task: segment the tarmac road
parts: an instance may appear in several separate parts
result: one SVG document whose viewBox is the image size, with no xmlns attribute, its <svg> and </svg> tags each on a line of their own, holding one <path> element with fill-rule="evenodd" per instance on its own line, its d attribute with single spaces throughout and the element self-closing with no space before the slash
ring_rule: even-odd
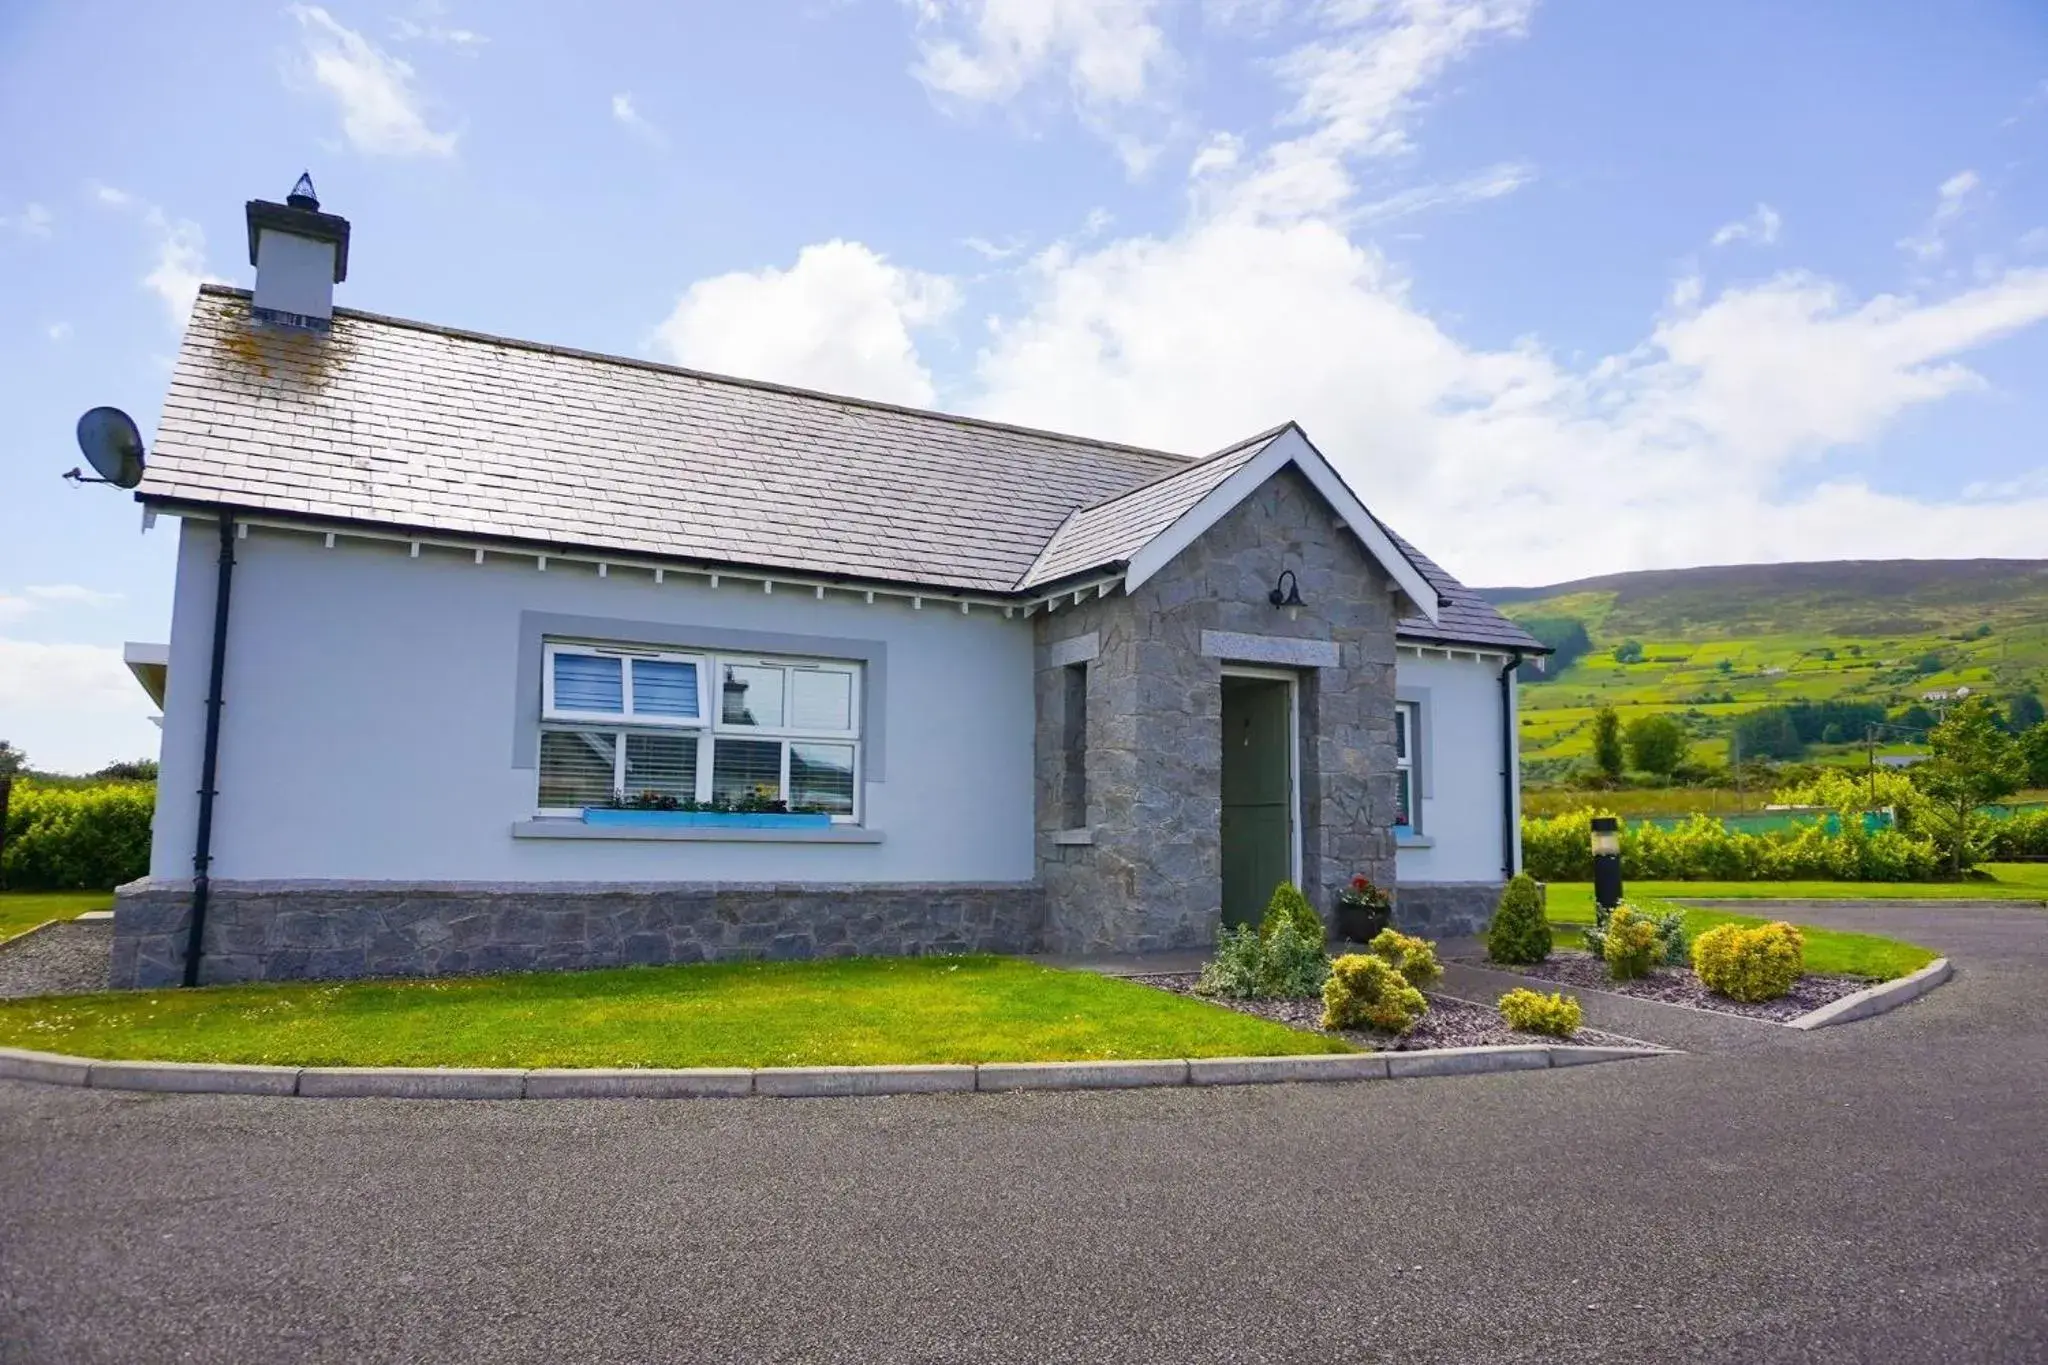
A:
<svg viewBox="0 0 2048 1365">
<path fill-rule="evenodd" d="M 1567 1070 L 1353 1085 L 854 1100 L 468 1103 L 156 1097 L 0 1083 L 0 1362 L 281 1361 L 2043 1361 L 2048 1349 L 2048 911 L 2019 907 L 1800 907 L 1803 920 L 1885 930 L 1949 952 L 1958 974 L 1934 994 L 1880 1019 L 1811 1034 L 1761 1029 L 1743 1047 Z"/>
</svg>

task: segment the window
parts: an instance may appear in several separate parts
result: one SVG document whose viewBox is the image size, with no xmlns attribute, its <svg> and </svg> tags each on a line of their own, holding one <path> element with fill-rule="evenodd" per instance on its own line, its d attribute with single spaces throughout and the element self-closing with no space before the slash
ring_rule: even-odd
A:
<svg viewBox="0 0 2048 1365">
<path fill-rule="evenodd" d="M 621 794 L 652 793 L 703 802 L 760 795 L 826 811 L 842 823 L 859 817 L 860 666 L 842 662 L 679 653 L 610 645 L 547 643 L 544 652 L 538 807 L 543 814 L 572 814 Z"/>
<path fill-rule="evenodd" d="M 1062 669 L 1063 749 L 1061 800 L 1062 828 L 1075 831 L 1088 826 L 1088 812 L 1086 779 L 1087 673 L 1088 666 L 1085 662 L 1068 665 Z"/>
<path fill-rule="evenodd" d="M 1419 712 L 1415 702 L 1397 702 L 1395 709 L 1396 809 L 1394 821 L 1397 833 L 1413 834 L 1417 826 L 1416 752 Z"/>
</svg>

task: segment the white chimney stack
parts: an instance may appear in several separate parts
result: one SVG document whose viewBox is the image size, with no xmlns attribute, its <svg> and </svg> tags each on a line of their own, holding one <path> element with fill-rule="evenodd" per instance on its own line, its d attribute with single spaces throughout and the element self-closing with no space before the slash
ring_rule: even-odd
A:
<svg viewBox="0 0 2048 1365">
<path fill-rule="evenodd" d="M 325 332 L 331 326 L 333 285 L 346 279 L 350 223 L 345 218 L 321 212 L 309 174 L 302 174 L 283 205 L 257 199 L 246 204 L 250 259 L 257 272 L 252 305 L 252 317 L 268 324 Z"/>
</svg>

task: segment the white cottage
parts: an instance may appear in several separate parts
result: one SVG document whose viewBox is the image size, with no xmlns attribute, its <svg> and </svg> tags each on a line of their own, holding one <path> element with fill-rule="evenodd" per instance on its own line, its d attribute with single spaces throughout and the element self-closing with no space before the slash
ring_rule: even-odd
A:
<svg viewBox="0 0 2048 1365">
<path fill-rule="evenodd" d="M 1437 933 L 1475 928 L 1518 863 L 1515 663 L 1544 648 L 1377 521 L 1299 428 L 1288 423 L 1200 459 L 332 308 L 349 232 L 302 188 L 285 204 L 248 205 L 255 291 L 206 286 L 187 328 L 139 500 L 181 524 L 152 870 L 116 902 L 116 983 L 203 981 L 464 972 L 810 954 L 1149 950 L 1204 945 L 1291 878 L 1323 909 L 1356 873 L 1396 889 L 1398 922 Z"/>
</svg>

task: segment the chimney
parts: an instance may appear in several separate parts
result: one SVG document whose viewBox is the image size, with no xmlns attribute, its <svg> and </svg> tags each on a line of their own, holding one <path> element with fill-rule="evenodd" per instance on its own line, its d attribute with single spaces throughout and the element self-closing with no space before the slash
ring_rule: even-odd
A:
<svg viewBox="0 0 2048 1365">
<path fill-rule="evenodd" d="M 323 332 L 331 327 L 333 285 L 346 279 L 350 224 L 345 218 L 321 212 L 309 174 L 302 174 L 284 204 L 254 199 L 246 204 L 250 262 L 257 270 L 251 314 L 256 320 L 274 325 Z"/>
</svg>

